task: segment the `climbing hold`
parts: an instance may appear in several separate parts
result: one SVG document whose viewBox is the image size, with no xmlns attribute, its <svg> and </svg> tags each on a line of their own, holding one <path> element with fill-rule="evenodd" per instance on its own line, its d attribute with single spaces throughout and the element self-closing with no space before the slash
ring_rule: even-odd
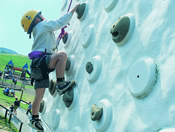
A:
<svg viewBox="0 0 175 132">
<path fill-rule="evenodd" d="M 62 39 L 62 40 L 64 44 L 64 48 L 67 49 L 71 42 L 72 35 L 72 31 L 70 31 L 70 32 L 65 34 Z"/>
<path fill-rule="evenodd" d="M 65 8 L 67 4 L 67 0 L 64 0 L 63 4 L 62 5 L 61 10 L 62 12 Z"/>
<path fill-rule="evenodd" d="M 97 131 L 106 131 L 106 130 L 110 124 L 110 123 L 112 120 L 112 108 L 111 104 L 108 100 L 104 99 L 97 103 L 97 106 L 99 106 L 103 108 L 103 113 L 100 119 L 92 122 L 94 126 Z"/>
<path fill-rule="evenodd" d="M 86 65 L 86 70 L 89 74 L 92 73 L 93 69 L 93 66 L 91 62 L 88 62 Z"/>
<path fill-rule="evenodd" d="M 63 43 L 65 44 L 67 41 L 68 37 L 68 33 L 65 33 L 62 39 Z"/>
<path fill-rule="evenodd" d="M 101 72 L 102 65 L 101 58 L 100 56 L 94 56 L 90 62 L 89 60 L 89 64 L 88 62 L 89 67 L 91 67 L 91 68 L 89 68 L 87 72 L 86 73 L 87 78 L 89 82 L 95 82 L 99 76 Z M 93 66 L 93 70 L 92 70 L 92 66 Z"/>
<path fill-rule="evenodd" d="M 152 90 L 156 82 L 157 78 L 157 68 L 155 64 L 153 59 L 149 58 L 145 59 L 141 59 L 137 61 L 133 64 L 129 70 L 128 76 L 127 79 L 129 86 L 129 90 L 134 97 L 139 98 L 143 98 L 147 96 Z"/>
<path fill-rule="evenodd" d="M 41 101 L 40 105 L 39 110 L 40 113 L 44 113 L 46 109 L 46 99 L 45 98 Z"/>
<path fill-rule="evenodd" d="M 71 62 L 68 57 L 66 64 L 66 66 L 65 70 L 68 71 L 69 70 L 71 65 Z"/>
<path fill-rule="evenodd" d="M 116 5 L 118 1 L 119 0 L 103 0 L 104 4 L 104 7 L 107 12 L 111 11 Z"/>
<path fill-rule="evenodd" d="M 88 4 L 86 1 L 85 3 L 81 3 L 79 7 L 78 7 L 76 11 L 77 15 L 77 17 L 81 22 L 85 17 L 87 13 L 88 7 L 87 3 Z"/>
<path fill-rule="evenodd" d="M 73 101 L 74 96 L 74 92 L 73 89 L 70 89 L 68 90 L 64 93 L 63 98 L 62 98 L 64 102 L 66 107 L 69 108 Z"/>
<path fill-rule="evenodd" d="M 60 113 L 61 114 L 60 110 L 57 109 L 55 110 L 51 113 L 51 118 L 50 122 L 49 122 L 51 127 L 55 130 L 56 130 L 59 125 L 60 121 L 60 115 L 61 117 Z"/>
<path fill-rule="evenodd" d="M 129 15 L 121 16 L 112 26 L 110 32 L 112 36 L 113 41 L 116 43 L 118 44 L 116 45 L 121 45 L 125 43 L 128 39 L 133 29 L 134 21 L 133 15 L 131 14 L 127 14 Z"/>
<path fill-rule="evenodd" d="M 55 88 L 56 84 L 56 81 L 50 80 L 49 83 L 49 92 L 52 96 L 56 96 L 57 91 L 56 93 L 56 86 Z"/>
<path fill-rule="evenodd" d="M 82 40 L 81 38 L 82 42 L 82 46 L 85 48 L 87 48 L 92 41 L 95 35 L 94 36 L 95 30 L 94 29 L 94 25 L 91 25 L 85 28 L 83 28 L 82 33 Z"/>
<path fill-rule="evenodd" d="M 68 59 L 66 66 L 67 64 L 66 69 L 66 74 L 69 75 L 70 75 L 73 70 L 74 66 L 74 55 L 70 56 L 72 57 L 68 57 L 68 58 L 67 61 Z M 70 63 L 70 67 L 69 65 Z M 69 62 L 68 63 L 68 61 L 69 61 Z"/>
<path fill-rule="evenodd" d="M 103 113 L 103 108 L 101 107 L 99 107 L 95 104 L 93 104 L 91 108 L 91 119 L 94 121 L 99 120 L 101 117 Z"/>
</svg>

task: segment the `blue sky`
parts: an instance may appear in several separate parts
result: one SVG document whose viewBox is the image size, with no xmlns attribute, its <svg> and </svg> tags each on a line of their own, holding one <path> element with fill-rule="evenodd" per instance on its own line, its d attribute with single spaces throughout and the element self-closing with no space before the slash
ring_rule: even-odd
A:
<svg viewBox="0 0 175 132">
<path fill-rule="evenodd" d="M 59 17 L 61 8 L 62 0 L 0 0 L 0 6 L 1 4 L 0 11 L 0 47 L 2 47 L 14 50 L 20 54 L 27 55 L 31 50 L 33 39 L 29 39 L 28 35 L 27 34 L 22 28 L 20 23 L 21 19 L 21 18 L 25 12 L 31 9 L 35 9 L 43 11 L 42 12 L 42 13 L 46 19 L 55 19 Z"/>
</svg>

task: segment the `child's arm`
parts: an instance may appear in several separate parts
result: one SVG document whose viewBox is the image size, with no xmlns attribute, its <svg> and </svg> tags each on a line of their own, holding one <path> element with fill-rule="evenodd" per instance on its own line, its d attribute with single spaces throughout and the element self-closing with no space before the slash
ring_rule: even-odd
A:
<svg viewBox="0 0 175 132">
<path fill-rule="evenodd" d="M 42 30 L 49 31 L 55 31 L 60 29 L 67 25 L 71 19 L 75 11 L 76 11 L 80 4 L 78 4 L 68 13 L 67 13 L 58 19 L 56 20 L 52 20 L 48 21 L 45 23 L 43 28 L 45 28 Z"/>
</svg>

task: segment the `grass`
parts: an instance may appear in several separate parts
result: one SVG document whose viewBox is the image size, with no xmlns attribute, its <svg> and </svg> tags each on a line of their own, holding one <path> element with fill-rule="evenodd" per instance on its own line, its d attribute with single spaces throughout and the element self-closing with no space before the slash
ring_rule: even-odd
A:
<svg viewBox="0 0 175 132">
<path fill-rule="evenodd" d="M 31 61 L 32 60 L 28 60 L 30 59 L 26 56 L 14 54 L 6 54 L 0 53 L 0 70 L 3 71 L 5 67 L 11 59 L 14 64 L 14 66 L 21 67 L 23 67 L 27 62 L 28 66 L 29 66 L 29 65 Z"/>
<path fill-rule="evenodd" d="M 27 56 L 20 55 L 14 54 L 6 54 L 0 53 L 0 70 L 3 71 L 4 71 L 4 69 L 11 59 L 14 64 L 14 66 L 21 68 L 27 63 L 29 67 L 31 60 L 29 60 Z M 18 131 L 11 122 L 9 125 L 8 120 L 5 120 L 3 116 L 0 115 L 0 132 L 1 130 L 3 131 L 18 132 Z M 16 97 L 13 97 L 7 96 L 3 94 L 3 90 L 4 89 L 0 88 L 0 104 L 8 108 L 13 104 L 14 104 L 15 98 Z M 32 96 L 24 92 L 22 100 L 26 101 L 27 102 L 33 102 L 34 96 L 33 94 Z M 26 110 L 27 110 L 28 106 L 28 105 L 21 102 L 20 105 L 20 107 Z M 15 96 L 18 97 L 19 100 L 21 96 L 21 91 L 15 91 Z M 30 89 L 32 88 L 33 90 L 33 86 L 31 86 L 25 85 L 25 89 L 30 88 Z M 12 83 L 12 81 L 10 80 L 6 80 L 6 82 Z M 17 85 L 20 86 L 21 86 L 21 83 L 17 82 Z M 29 68 L 30 70 L 30 67 Z M 28 75 L 27 76 L 28 78 Z"/>
<path fill-rule="evenodd" d="M 3 90 L 1 87 L 0 92 L 0 104 L 1 104 L 6 107 L 8 108 L 9 107 L 13 104 L 14 104 L 15 98 L 16 96 L 19 100 L 21 96 L 21 91 L 15 91 L 15 97 L 7 96 L 3 94 Z M 32 102 L 34 98 L 34 96 L 29 95 L 24 92 L 23 95 L 22 100 L 26 101 L 27 102 Z M 20 103 L 20 107 L 26 110 L 27 110 L 28 106 L 29 105 L 22 102 Z"/>
<path fill-rule="evenodd" d="M 12 123 L 8 123 L 8 120 L 4 118 L 5 117 L 0 114 L 0 131 L 5 131 L 10 132 L 8 131 L 13 132 L 18 132 L 18 130 Z"/>
</svg>

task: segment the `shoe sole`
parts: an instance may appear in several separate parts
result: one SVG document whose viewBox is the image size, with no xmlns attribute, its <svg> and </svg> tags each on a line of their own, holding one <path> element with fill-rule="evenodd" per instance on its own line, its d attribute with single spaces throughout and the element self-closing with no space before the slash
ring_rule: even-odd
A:
<svg viewBox="0 0 175 132">
<path fill-rule="evenodd" d="M 59 95 L 61 95 L 65 93 L 68 89 L 73 88 L 73 85 L 74 87 L 76 83 L 75 82 L 74 80 L 66 89 L 62 90 L 58 90 Z"/>
<path fill-rule="evenodd" d="M 29 126 L 34 129 L 38 132 L 44 132 L 44 130 L 39 130 L 30 123 L 28 123 Z"/>
</svg>

